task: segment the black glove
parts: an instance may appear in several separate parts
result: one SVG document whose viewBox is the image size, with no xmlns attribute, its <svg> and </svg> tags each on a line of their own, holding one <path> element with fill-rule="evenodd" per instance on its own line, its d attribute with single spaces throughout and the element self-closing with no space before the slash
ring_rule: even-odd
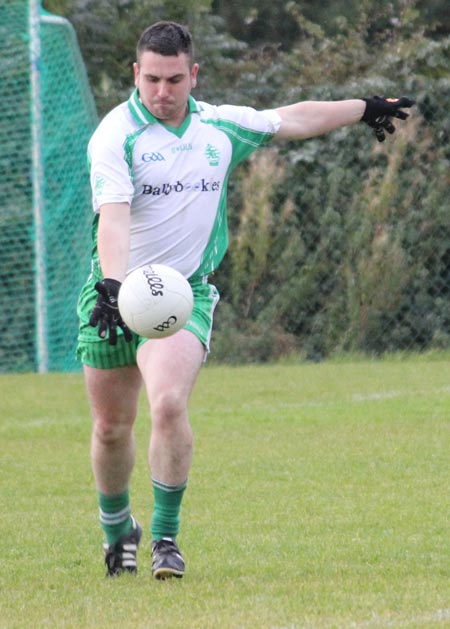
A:
<svg viewBox="0 0 450 629">
<path fill-rule="evenodd" d="M 118 307 L 118 295 L 121 284 L 119 281 L 107 278 L 102 281 L 95 284 L 95 288 L 99 294 L 96 304 L 90 316 L 89 324 L 94 327 L 99 326 L 98 334 L 101 338 L 105 338 L 108 330 L 109 332 L 109 345 L 117 345 L 117 325 L 122 329 L 126 342 L 132 341 L 132 333 L 122 319 Z"/>
<path fill-rule="evenodd" d="M 378 141 L 382 143 L 385 139 L 385 130 L 390 134 L 395 133 L 395 128 L 390 119 L 393 117 L 404 120 L 410 115 L 402 110 L 402 108 L 408 108 L 414 105 L 415 101 L 405 97 L 399 99 L 395 98 L 386 98 L 378 96 L 371 98 L 364 98 L 366 105 L 364 113 L 361 120 L 373 128 Z"/>
</svg>

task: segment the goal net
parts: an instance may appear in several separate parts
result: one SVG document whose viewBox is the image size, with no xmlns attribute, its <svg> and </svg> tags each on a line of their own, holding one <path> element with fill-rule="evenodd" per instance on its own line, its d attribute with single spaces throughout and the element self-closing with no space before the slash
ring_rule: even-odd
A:
<svg viewBox="0 0 450 629">
<path fill-rule="evenodd" d="M 0 287 L 0 372 L 49 371 L 70 371 L 78 368 L 75 356 L 77 329 L 76 304 L 79 289 L 89 270 L 91 208 L 86 152 L 87 141 L 97 122 L 97 114 L 74 30 L 68 21 L 45 12 L 36 0 L 0 0 L 0 64 L 1 70 L 0 93 L 0 154 L 2 178 L 0 188 L 0 266 L 2 279 Z"/>
</svg>

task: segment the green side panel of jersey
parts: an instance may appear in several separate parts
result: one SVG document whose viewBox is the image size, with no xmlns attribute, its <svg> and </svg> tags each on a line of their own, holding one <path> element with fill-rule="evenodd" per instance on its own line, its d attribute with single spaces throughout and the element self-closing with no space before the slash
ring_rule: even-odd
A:
<svg viewBox="0 0 450 629">
<path fill-rule="evenodd" d="M 216 217 L 210 237 L 202 257 L 199 267 L 193 276 L 193 278 L 206 276 L 213 272 L 218 266 L 222 260 L 227 250 L 229 241 L 227 217 L 227 197 L 228 173 L 223 186 L 217 212 Z"/>
<path fill-rule="evenodd" d="M 221 120 L 206 120 L 204 124 L 211 124 L 228 136 L 232 145 L 232 157 L 224 183 L 215 221 L 208 243 L 203 254 L 201 262 L 195 276 L 204 276 L 209 274 L 217 268 L 222 260 L 227 250 L 229 241 L 227 214 L 227 190 L 229 175 L 236 166 L 247 158 L 257 149 L 266 144 L 273 138 L 273 134 L 255 131 L 243 127 L 231 121 Z"/>
<path fill-rule="evenodd" d="M 98 253 L 98 248 L 97 244 L 98 240 L 98 234 L 99 214 L 96 213 L 93 218 L 92 225 L 92 243 L 91 266 L 91 272 L 95 280 L 101 281 L 103 278 Z"/>
</svg>

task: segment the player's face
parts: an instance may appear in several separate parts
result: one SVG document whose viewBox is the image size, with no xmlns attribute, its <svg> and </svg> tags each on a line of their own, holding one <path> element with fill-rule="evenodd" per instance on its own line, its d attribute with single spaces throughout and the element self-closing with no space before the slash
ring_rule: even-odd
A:
<svg viewBox="0 0 450 629">
<path fill-rule="evenodd" d="M 188 97 L 191 91 L 195 87 L 198 68 L 197 64 L 190 65 L 190 58 L 182 52 L 176 56 L 163 56 L 151 51 L 146 51 L 141 54 L 139 63 L 133 65 L 135 81 L 135 85 L 138 89 L 141 101 L 144 105 L 154 116 L 170 126 L 179 127 L 186 117 Z"/>
</svg>

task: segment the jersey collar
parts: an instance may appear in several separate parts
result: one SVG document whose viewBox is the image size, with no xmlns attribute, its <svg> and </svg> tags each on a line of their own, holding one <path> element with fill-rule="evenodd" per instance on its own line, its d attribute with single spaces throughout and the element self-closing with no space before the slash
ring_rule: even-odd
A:
<svg viewBox="0 0 450 629">
<path fill-rule="evenodd" d="M 149 124 L 160 123 L 160 122 L 156 117 L 152 115 L 142 103 L 139 97 L 138 89 L 135 88 L 128 101 L 128 106 L 130 111 L 134 118 L 141 126 Z M 193 97 L 189 94 L 188 103 L 188 118 L 191 113 L 196 113 L 200 111 L 200 109 L 197 103 Z"/>
</svg>

